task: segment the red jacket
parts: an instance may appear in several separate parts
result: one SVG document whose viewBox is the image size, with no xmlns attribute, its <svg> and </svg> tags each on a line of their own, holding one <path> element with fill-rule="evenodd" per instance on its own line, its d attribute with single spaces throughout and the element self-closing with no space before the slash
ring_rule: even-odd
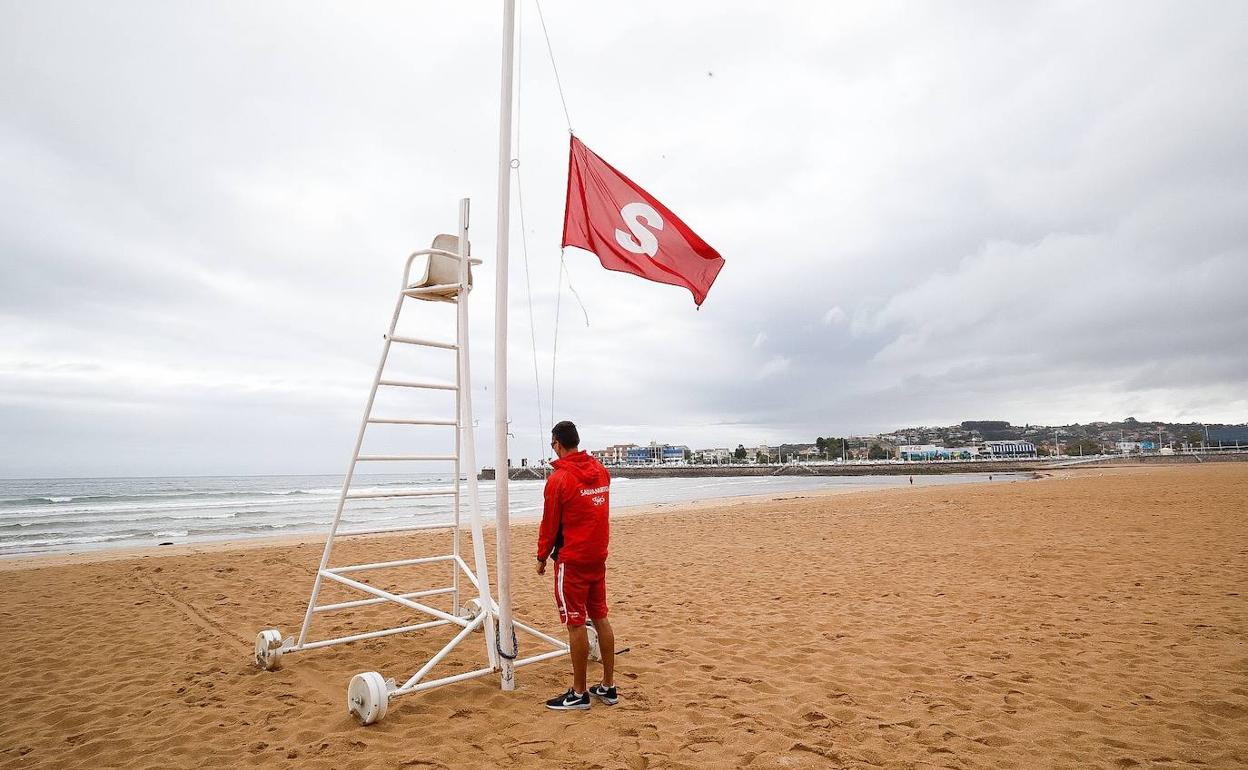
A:
<svg viewBox="0 0 1248 770">
<path fill-rule="evenodd" d="M 584 451 L 577 451 L 552 462 L 554 471 L 547 479 L 544 492 L 544 511 L 537 544 L 537 559 L 542 560 L 552 557 L 561 562 L 604 564 L 608 555 L 609 527 L 609 473 L 601 463 Z"/>
</svg>

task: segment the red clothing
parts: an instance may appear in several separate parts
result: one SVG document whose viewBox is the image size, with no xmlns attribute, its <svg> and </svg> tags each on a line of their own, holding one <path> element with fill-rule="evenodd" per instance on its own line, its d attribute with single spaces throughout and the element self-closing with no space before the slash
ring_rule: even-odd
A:
<svg viewBox="0 0 1248 770">
<path fill-rule="evenodd" d="M 605 579 L 605 564 L 595 565 L 587 565 L 558 561 L 555 566 L 555 602 L 560 615 L 560 623 L 570 627 L 584 626 L 587 619 L 600 620 L 608 616 Z"/>
<path fill-rule="evenodd" d="M 541 561 L 553 556 L 557 561 L 589 565 L 605 564 L 608 554 L 609 528 L 609 472 L 594 458 L 582 450 L 553 461 L 554 472 L 547 478 L 544 494 L 544 511 L 537 544 L 537 558 Z"/>
</svg>

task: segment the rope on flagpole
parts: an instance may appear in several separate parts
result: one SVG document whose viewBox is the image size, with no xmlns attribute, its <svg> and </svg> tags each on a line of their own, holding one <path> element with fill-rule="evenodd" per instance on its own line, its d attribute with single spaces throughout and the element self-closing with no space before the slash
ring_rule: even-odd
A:
<svg viewBox="0 0 1248 770">
<path fill-rule="evenodd" d="M 539 20 L 545 40 L 558 91 L 565 114 L 566 123 L 570 134 L 573 133 L 572 123 L 566 100 L 559 75 L 550 39 L 544 19 L 544 15 L 541 8 L 540 0 L 535 0 L 535 4 L 538 12 Z"/>
<path fill-rule="evenodd" d="M 574 296 L 583 314 L 586 328 L 590 328 L 590 322 L 586 308 L 579 294 L 572 283 L 571 273 L 567 266 L 565 256 L 566 252 L 566 248 L 561 248 L 560 255 L 560 259 L 564 270 L 567 274 L 567 281 L 569 290 Z"/>
<path fill-rule="evenodd" d="M 539 454 L 541 458 L 547 459 L 549 455 L 543 437 L 545 421 L 542 409 L 542 403 L 534 317 L 530 271 L 527 243 L 522 187 L 520 180 L 519 167 L 516 171 L 519 216 L 522 232 L 522 250 L 525 268 L 525 284 L 530 330 L 530 337 L 533 361 L 538 416 L 539 444 Z"/>
<path fill-rule="evenodd" d="M 566 100 L 552 46 L 539 0 L 534 0 L 552 68 L 556 82 L 557 89 L 565 115 L 566 123 L 570 134 L 574 133 Z M 586 327 L 590 326 L 588 315 L 582 300 L 572 284 L 570 272 L 567 267 L 565 256 L 566 250 L 561 247 L 560 255 L 561 269 L 568 277 L 568 287 L 574 296 L 583 313 Z"/>
<path fill-rule="evenodd" d="M 517 46 L 516 131 L 516 152 L 512 162 L 517 189 L 517 198 L 522 234 L 522 250 L 525 262 L 526 289 L 530 322 L 530 337 L 533 356 L 540 431 L 544 431 L 544 416 L 542 410 L 531 280 L 527 243 L 527 229 L 525 220 L 522 177 L 520 171 L 521 88 L 523 63 L 522 48 L 523 34 L 519 34 Z M 565 249 L 561 248 L 559 256 L 560 267 L 556 291 L 556 303 L 552 347 L 551 378 L 551 414 L 554 421 L 556 402 L 556 381 L 559 329 L 562 292 L 565 275 L 568 286 L 582 312 L 586 326 L 590 326 L 587 310 L 582 299 L 572 283 L 570 271 L 566 262 Z M 569 133 L 573 133 L 570 115 L 541 6 L 539 0 L 534 0 L 538 12 L 539 20 Z M 542 458 L 549 458 L 543 434 L 539 443 L 542 449 Z M 523 30 L 522 18 L 517 22 Z"/>
<path fill-rule="evenodd" d="M 561 258 L 561 263 L 557 283 L 554 327 L 552 347 L 551 380 L 551 408 L 552 420 L 555 420 L 555 408 L 557 352 L 560 312 L 563 278 L 566 271 L 566 265 Z"/>
<path fill-rule="evenodd" d="M 567 268 L 565 257 L 565 249 L 561 249 L 560 256 L 560 272 L 556 300 L 556 309 L 552 350 L 551 399 L 551 409 L 552 419 L 554 419 L 555 409 L 555 392 L 559 322 L 560 317 L 559 313 L 564 274 L 567 274 L 567 285 L 577 302 L 583 314 L 586 327 L 590 328 L 590 323 L 586 309 L 578 293 L 572 284 L 570 272 Z"/>
<path fill-rule="evenodd" d="M 526 296 L 530 326 L 530 337 L 534 371 L 538 419 L 539 454 L 545 460 L 549 459 L 548 446 L 544 438 L 545 422 L 542 405 L 539 365 L 537 351 L 530 262 L 527 244 L 527 226 L 525 216 L 522 175 L 520 170 L 522 111 L 523 56 L 523 3 L 517 7 L 519 17 L 516 24 L 522 29 L 517 38 L 517 58 L 515 156 L 511 162 L 515 177 L 518 209 L 521 231 L 522 251 L 525 267 Z M 561 300 L 564 276 L 567 275 L 567 285 L 583 314 L 587 328 L 590 324 L 587 311 L 581 298 L 572 283 L 565 257 L 565 250 L 560 248 L 560 270 L 556 293 L 556 307 L 553 336 L 551 374 L 551 415 L 554 420 L 555 400 L 555 381 L 557 366 L 557 349 Z M 571 126 L 567 108 L 549 40 L 539 5 L 538 11 L 558 89 L 570 132 Z"/>
<path fill-rule="evenodd" d="M 530 337 L 538 418 L 537 430 L 538 456 L 544 461 L 549 459 L 549 449 L 544 439 L 545 421 L 543 413 L 531 283 L 531 275 L 529 255 L 527 245 L 527 228 L 524 209 L 523 188 L 520 172 L 521 118 L 523 71 L 523 2 L 517 5 L 518 22 L 521 32 L 517 37 L 516 119 L 515 156 L 511 161 L 516 181 L 519 219 L 521 224 L 522 250 L 525 272 L 526 296 L 530 329 Z"/>
</svg>

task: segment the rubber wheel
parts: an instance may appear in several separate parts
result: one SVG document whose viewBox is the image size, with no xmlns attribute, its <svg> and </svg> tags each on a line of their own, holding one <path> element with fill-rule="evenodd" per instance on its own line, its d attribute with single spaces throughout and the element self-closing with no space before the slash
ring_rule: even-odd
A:
<svg viewBox="0 0 1248 770">
<path fill-rule="evenodd" d="M 597 632 L 592 623 L 586 623 L 589 650 L 588 653 L 589 660 L 597 662 L 602 660 L 600 645 Z"/>
<path fill-rule="evenodd" d="M 481 604 L 479 600 L 475 598 L 467 601 L 460 606 L 459 615 L 462 618 L 469 621 L 475 620 L 481 613 Z"/>
<path fill-rule="evenodd" d="M 255 662 L 257 666 L 265 670 L 275 670 L 280 668 L 282 652 L 282 635 L 277 629 L 267 629 L 257 634 L 255 645 Z"/>
<path fill-rule="evenodd" d="M 370 725 L 383 719 L 387 712 L 389 696 L 387 684 L 378 672 L 365 672 L 355 675 L 350 681 L 347 692 L 347 704 L 348 712 L 356 717 L 362 725 Z"/>
</svg>

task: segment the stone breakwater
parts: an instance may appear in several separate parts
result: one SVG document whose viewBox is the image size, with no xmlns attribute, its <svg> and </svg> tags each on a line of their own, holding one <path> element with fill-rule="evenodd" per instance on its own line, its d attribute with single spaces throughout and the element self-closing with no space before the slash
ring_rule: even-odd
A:
<svg viewBox="0 0 1248 770">
<path fill-rule="evenodd" d="M 653 479 L 662 478 L 755 477 L 780 476 L 860 476 L 1027 472 L 1051 467 L 1051 463 L 1043 460 L 1029 461 L 1003 461 L 908 463 L 803 465 L 799 464 L 775 465 L 681 466 L 608 466 L 613 478 Z M 509 469 L 510 480 L 528 480 L 545 478 L 550 469 L 530 467 L 514 468 Z M 484 468 L 478 476 L 479 480 L 494 480 L 495 468 Z"/>
</svg>

